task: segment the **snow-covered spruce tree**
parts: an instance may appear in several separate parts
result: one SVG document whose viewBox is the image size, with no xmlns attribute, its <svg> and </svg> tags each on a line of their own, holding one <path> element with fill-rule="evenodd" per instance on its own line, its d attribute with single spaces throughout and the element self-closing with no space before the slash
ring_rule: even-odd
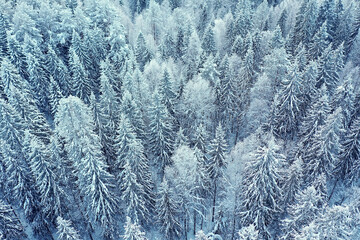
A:
<svg viewBox="0 0 360 240">
<path fill-rule="evenodd" d="M 202 231 L 204 230 L 199 230 L 195 235 L 195 240 L 209 240 L 208 236 Z"/>
<path fill-rule="evenodd" d="M 8 37 L 9 57 L 11 62 L 17 69 L 19 73 L 24 79 L 28 79 L 28 76 L 26 58 L 20 46 L 18 41 L 16 40 L 14 36 L 10 36 Z"/>
<path fill-rule="evenodd" d="M 180 208 L 180 203 L 177 199 L 177 197 L 174 192 L 170 187 L 166 179 L 164 178 L 161 184 L 159 189 L 158 198 L 156 201 L 156 220 L 159 225 L 161 230 L 166 238 L 166 239 L 173 240 L 177 239 L 181 234 L 181 227 L 179 221 L 178 212 Z"/>
<path fill-rule="evenodd" d="M 295 200 L 295 198 L 296 194 L 300 191 L 302 182 L 303 180 L 303 161 L 301 158 L 297 158 L 290 166 L 287 171 L 287 172 L 283 187 L 283 196 L 284 196 L 283 200 L 286 205 L 292 204 Z"/>
<path fill-rule="evenodd" d="M 216 49 L 214 36 L 214 32 L 212 28 L 211 24 L 210 24 L 205 31 L 204 34 L 202 41 L 202 50 L 203 48 L 205 54 L 208 55 L 212 54 L 214 56 L 216 53 Z"/>
<path fill-rule="evenodd" d="M 203 68 L 200 69 L 200 73 L 202 78 L 209 81 L 211 85 L 212 86 L 216 85 L 215 84 L 218 80 L 220 74 L 217 68 L 217 65 L 213 56 L 211 55 L 210 54 L 203 65 Z"/>
<path fill-rule="evenodd" d="M 282 221 L 282 224 L 284 235 L 281 239 L 295 239 L 295 236 L 300 232 L 302 228 L 310 223 L 314 220 L 321 209 L 321 207 L 326 200 L 322 196 L 313 186 L 309 186 L 309 187 L 303 190 L 296 194 L 295 199 L 295 203 L 289 206 L 287 210 L 289 216 Z"/>
<path fill-rule="evenodd" d="M 170 157 L 172 153 L 173 149 L 174 135 L 174 129 L 171 116 L 168 112 L 166 107 L 161 101 L 161 96 L 157 91 L 153 95 L 153 101 L 150 107 L 149 112 L 150 125 L 149 126 L 149 139 L 148 141 L 150 150 L 154 156 L 154 160 L 159 167 L 162 172 L 166 166 L 171 164 L 171 160 Z"/>
<path fill-rule="evenodd" d="M 301 122 L 299 129 L 299 136 L 301 137 L 300 142 L 304 147 L 303 151 L 307 150 L 309 146 L 310 140 L 317 130 L 319 130 L 321 126 L 325 124 L 326 119 L 331 109 L 330 110 L 328 95 L 325 87 L 322 87 L 315 97 L 312 104 L 308 110 L 305 116 Z"/>
<path fill-rule="evenodd" d="M 275 134 L 285 140 L 286 139 L 293 138 L 297 131 L 298 127 L 303 111 L 303 104 L 304 100 L 303 95 L 303 88 L 301 75 L 298 68 L 296 62 L 291 68 L 290 72 L 288 77 L 284 79 L 281 83 L 281 89 L 276 100 L 276 106 L 272 122 L 273 127 Z"/>
<path fill-rule="evenodd" d="M 2 142 L 1 147 L 2 161 L 5 167 L 6 179 L 6 194 L 9 194 L 11 199 L 18 201 L 19 206 L 24 209 L 26 216 L 31 216 L 36 202 L 36 195 L 31 176 L 31 172 L 23 154 L 23 138 L 25 125 L 16 111 L 7 103 L 2 99 L 0 99 L 0 137 Z"/>
<path fill-rule="evenodd" d="M 129 216 L 134 219 L 135 222 L 138 222 L 143 219 L 146 220 L 148 219 L 149 212 L 146 206 L 144 186 L 143 186 L 138 182 L 137 177 L 132 167 L 131 163 L 128 158 L 122 170 L 120 180 L 121 198 L 124 202 L 126 207 L 125 210 L 125 215 Z"/>
<path fill-rule="evenodd" d="M 307 46 L 308 46 L 312 39 L 317 29 L 316 23 L 317 11 L 317 2 L 313 0 L 308 0 L 310 1 L 303 1 L 303 2 L 297 14 L 294 28 L 291 41 L 291 47 L 292 47 L 294 51 L 296 48 L 300 43 L 301 42 Z"/>
<path fill-rule="evenodd" d="M 177 133 L 176 132 L 176 136 L 174 144 L 174 149 L 178 148 L 179 147 L 184 145 L 187 146 L 189 145 L 188 137 L 185 135 L 184 130 L 182 127 L 179 127 L 179 129 Z"/>
<path fill-rule="evenodd" d="M 207 152 L 207 148 L 209 139 L 209 134 L 204 125 L 200 123 L 196 128 L 192 138 L 192 145 L 197 148 L 204 154 L 208 153 Z"/>
<path fill-rule="evenodd" d="M 254 224 L 252 224 L 246 227 L 241 228 L 238 233 L 238 240 L 257 240 L 259 237 L 259 233 L 256 229 Z"/>
<path fill-rule="evenodd" d="M 174 108 L 176 95 L 173 89 L 173 82 L 167 69 L 165 69 L 162 77 L 161 80 L 159 88 L 159 93 L 162 99 L 162 103 L 166 106 L 169 113 L 173 116 L 175 115 Z"/>
<path fill-rule="evenodd" d="M 51 75 L 50 78 L 50 82 L 49 89 L 50 87 L 49 94 L 49 102 L 51 114 L 54 116 L 57 110 L 57 107 L 59 102 L 62 97 L 63 99 L 63 95 L 59 85 L 54 79 Z"/>
<path fill-rule="evenodd" d="M 327 239 L 331 240 L 344 239 L 351 239 L 356 236 L 356 229 L 357 223 L 356 221 L 359 217 L 358 212 L 351 211 L 351 207 L 346 205 L 338 206 L 335 205 L 331 207 L 327 207 L 323 213 L 321 212 L 319 216 L 316 218 L 315 223 L 318 234 L 319 232 L 320 239 Z"/>
<path fill-rule="evenodd" d="M 46 120 L 44 114 L 40 112 L 31 92 L 30 88 L 26 81 L 22 79 L 18 72 L 12 63 L 5 58 L 1 66 L 0 76 L 4 84 L 4 92 L 7 96 L 9 102 L 15 109 L 22 119 L 28 126 L 31 133 L 37 136 L 40 140 L 46 144 L 48 144 L 51 133 L 50 127 Z"/>
<path fill-rule="evenodd" d="M 162 42 L 160 46 L 160 50 L 163 58 L 164 59 L 174 58 L 175 54 L 175 43 L 174 39 L 171 34 L 172 33 L 166 33 L 164 37 L 163 38 Z"/>
<path fill-rule="evenodd" d="M 357 179 L 359 175 L 359 164 L 357 163 L 360 155 L 360 117 L 357 117 L 351 124 L 347 130 L 344 137 L 341 142 L 341 146 L 342 150 L 340 153 L 339 159 L 336 164 L 335 172 L 337 176 L 348 180 L 353 181 Z"/>
<path fill-rule="evenodd" d="M 258 149 L 253 153 L 252 157 L 246 165 L 242 182 L 242 204 L 240 210 L 240 215 L 242 218 L 242 225 L 247 226 L 254 223 L 256 229 L 261 237 L 265 239 L 271 239 L 271 231 L 272 225 L 277 223 L 273 220 L 282 209 L 281 203 L 283 191 L 280 187 L 280 183 L 283 179 L 284 156 L 278 152 L 279 146 L 274 143 L 274 140 L 271 139 L 266 145 L 258 147 Z"/>
<path fill-rule="evenodd" d="M 41 209 L 45 216 L 50 219 L 54 219 L 58 215 L 61 213 L 62 204 L 61 203 L 61 198 L 63 194 L 63 190 L 60 186 L 58 180 L 59 180 L 54 171 L 55 169 L 55 163 L 49 162 L 49 153 L 43 144 L 33 135 L 26 131 L 25 133 L 24 146 L 25 154 L 29 163 L 32 175 L 35 181 L 35 186 L 40 197 Z"/>
<path fill-rule="evenodd" d="M 119 23 L 115 23 L 110 26 L 110 34 L 108 38 L 109 44 L 110 44 L 110 48 L 108 56 L 110 64 L 113 66 L 115 72 L 118 73 L 122 71 L 125 64 L 125 62 L 129 56 L 130 52 L 129 46 L 127 45 L 124 30 L 125 30 L 123 26 Z"/>
<path fill-rule="evenodd" d="M 62 59 L 58 56 L 53 48 L 49 44 L 45 61 L 45 68 L 47 72 L 55 81 L 59 86 L 63 95 L 67 97 L 71 92 L 71 86 L 72 88 L 71 81 L 69 71 L 67 67 L 64 63 Z"/>
<path fill-rule="evenodd" d="M 280 49 L 276 49 L 272 50 L 270 54 L 265 56 L 264 59 L 263 70 L 264 72 L 271 80 L 275 89 L 277 90 L 278 88 L 284 80 L 287 75 L 287 74 L 291 67 L 291 64 L 289 54 L 287 53 L 285 48 L 278 48 Z"/>
<path fill-rule="evenodd" d="M 340 71 L 342 70 L 344 64 L 343 61 L 343 49 L 342 45 L 338 48 L 340 49 L 332 50 L 332 45 L 330 44 L 324 51 L 321 57 L 321 64 L 317 86 L 319 87 L 323 84 L 326 86 L 331 96 L 332 94 L 339 83 L 340 79 L 339 78 Z"/>
<path fill-rule="evenodd" d="M 32 42 L 33 43 L 29 43 L 29 48 L 36 48 L 32 50 L 37 53 L 35 55 L 30 52 L 25 52 L 27 67 L 27 71 L 29 75 L 29 83 L 33 92 L 36 92 L 35 98 L 40 109 L 47 111 L 48 109 L 48 78 L 44 69 L 43 68 L 44 63 L 43 62 L 39 55 L 40 50 L 36 43 Z"/>
<path fill-rule="evenodd" d="M 126 222 L 124 227 L 125 231 L 124 235 L 122 236 L 124 240 L 147 240 L 145 233 L 145 232 L 142 231 L 140 226 L 135 222 L 134 224 L 131 219 L 131 218 L 127 216 L 126 218 Z"/>
<path fill-rule="evenodd" d="M 198 67 L 200 63 L 200 57 L 202 54 L 203 50 L 201 46 L 201 42 L 199 38 L 197 31 L 193 31 L 190 36 L 189 39 L 189 43 L 183 58 L 184 61 L 187 66 L 187 77 L 190 79 L 196 75 L 198 71 Z"/>
<path fill-rule="evenodd" d="M 73 94 L 78 97 L 82 100 L 87 104 L 90 102 L 90 97 L 92 90 L 90 82 L 82 64 L 79 57 L 74 49 L 70 48 L 70 57 L 69 64 L 71 72 L 72 80 L 72 85 L 71 89 Z"/>
<path fill-rule="evenodd" d="M 319 73 L 319 70 L 318 63 L 314 61 L 310 61 L 305 67 L 303 71 L 302 78 L 303 76 L 303 81 L 304 91 L 303 89 L 304 95 L 304 101 L 306 106 L 309 106 L 314 99 L 316 99 L 316 95 L 317 95 L 319 90 L 316 87 L 317 82 Z"/>
<path fill-rule="evenodd" d="M 72 224 L 70 220 L 65 220 L 61 216 L 57 217 L 57 240 L 81 240 L 80 235 L 79 235 L 77 230 L 76 230 L 71 226 Z"/>
<path fill-rule="evenodd" d="M 135 54 L 136 60 L 138 64 L 141 71 L 144 71 L 144 68 L 145 64 L 151 60 L 151 55 L 146 45 L 146 42 L 144 36 L 142 32 L 140 32 L 137 38 L 135 50 Z"/>
<path fill-rule="evenodd" d="M 314 178 L 320 174 L 325 173 L 327 177 L 331 177 L 333 173 L 334 166 L 338 161 L 339 155 L 342 151 L 342 147 L 340 141 L 345 132 L 343 125 L 343 117 L 341 109 L 337 109 L 334 113 L 328 116 L 325 123 L 313 136 L 308 150 L 305 154 L 304 159 L 305 164 L 304 175 L 307 180 L 307 182 L 311 182 Z"/>
<path fill-rule="evenodd" d="M 227 151 L 228 146 L 225 137 L 225 133 L 220 122 L 216 129 L 215 137 L 210 143 L 208 153 L 209 159 L 207 169 L 208 167 L 208 171 L 211 181 L 211 186 L 212 190 L 211 191 L 213 196 L 212 207 L 212 223 L 214 220 L 215 214 L 215 210 L 217 202 L 216 202 L 220 195 L 221 191 L 223 191 L 224 171 L 226 167 L 225 155 Z"/>
<path fill-rule="evenodd" d="M 0 200 L 0 233 L 1 239 L 8 239 L 10 240 L 23 239 L 27 238 L 25 233 L 24 228 L 21 223 L 12 206 L 7 204 L 2 200 Z"/>
<path fill-rule="evenodd" d="M 241 98 L 239 97 L 240 85 L 239 78 L 235 77 L 236 76 L 231 76 L 229 68 L 229 59 L 225 56 L 221 64 L 222 71 L 220 77 L 219 92 L 220 96 L 219 102 L 217 102 L 218 107 L 220 114 L 216 120 L 221 121 L 225 123 L 227 128 L 230 129 L 233 125 L 231 124 L 235 121 L 238 111 L 239 111 L 240 101 Z"/>
<path fill-rule="evenodd" d="M 115 137 L 114 132 L 116 131 L 118 119 L 118 109 L 119 109 L 118 105 L 115 91 L 111 85 L 109 80 L 105 73 L 101 71 L 100 82 L 100 90 L 101 94 L 99 97 L 99 104 L 100 110 L 99 121 L 100 119 L 99 128 L 99 134 L 101 141 L 103 151 L 107 161 L 109 165 L 113 163 L 116 157 L 116 152 L 114 146 Z"/>
<path fill-rule="evenodd" d="M 77 97 L 72 96 L 61 99 L 55 117 L 55 131 L 60 137 L 64 138 L 65 146 L 68 156 L 74 164 L 75 174 L 78 178 L 77 183 L 80 193 L 80 198 L 84 198 L 83 205 L 90 217 L 92 222 L 98 221 L 105 227 L 111 224 L 116 208 L 117 199 L 113 191 L 113 187 L 114 177 L 106 171 L 107 166 L 104 161 L 104 157 L 102 154 L 100 140 L 94 132 L 95 126 L 88 107 Z"/>
<path fill-rule="evenodd" d="M 188 230 L 191 229 L 196 233 L 197 221 L 197 217 L 198 213 L 204 213 L 205 207 L 204 205 L 205 201 L 205 197 L 209 190 L 209 180 L 205 163 L 203 156 L 200 151 L 196 149 L 194 150 L 185 145 L 182 145 L 176 149 L 172 157 L 173 165 L 166 168 L 165 173 L 165 178 L 170 180 L 169 181 L 170 186 L 173 186 L 179 199 L 182 204 L 182 215 L 184 235 L 186 238 Z M 190 225 L 192 217 L 193 225 Z"/>
<path fill-rule="evenodd" d="M 308 55 L 309 60 L 316 60 L 320 57 L 321 57 L 325 50 L 329 45 L 327 29 L 326 22 L 320 27 L 320 28 L 313 38 L 309 48 Z"/>
<path fill-rule="evenodd" d="M 242 63 L 241 70 L 242 84 L 241 82 L 242 89 L 243 91 L 253 86 L 255 77 L 254 62 L 254 52 L 251 46 L 250 46 L 246 53 L 246 55 L 244 56 L 244 60 Z"/>
<path fill-rule="evenodd" d="M 7 20 L 3 14 L 0 14 L 0 49 L 0 59 L 7 55 L 8 53 L 8 49 L 7 32 L 6 33 L 7 26 Z"/>
<path fill-rule="evenodd" d="M 126 214 L 136 221 L 144 220 L 146 221 L 150 220 L 148 214 L 152 211 L 154 203 L 153 195 L 152 193 L 153 185 L 149 169 L 148 160 L 145 155 L 143 146 L 140 139 L 138 139 L 133 127 L 124 113 L 120 118 L 119 129 L 118 127 L 117 134 L 118 138 L 116 140 L 117 156 L 116 165 L 118 169 L 118 183 L 122 191 L 122 198 L 126 201 L 131 201 L 134 205 L 132 210 L 128 204 L 127 211 L 129 212 Z M 135 197 L 139 199 L 136 203 L 133 198 Z M 130 211 L 136 211 L 131 216 Z"/>
</svg>

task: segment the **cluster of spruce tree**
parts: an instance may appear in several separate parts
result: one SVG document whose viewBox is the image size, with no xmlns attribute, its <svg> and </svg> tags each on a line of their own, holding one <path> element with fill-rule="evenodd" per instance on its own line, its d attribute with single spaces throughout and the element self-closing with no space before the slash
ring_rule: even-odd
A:
<svg viewBox="0 0 360 240">
<path fill-rule="evenodd" d="M 0 0 L 0 239 L 27 239 L 74 240 L 120 239 L 131 240 L 164 239 L 300 240 L 358 239 L 360 235 L 360 103 L 360 3 L 355 0 L 286 0 L 282 1 L 234 0 Z"/>
</svg>

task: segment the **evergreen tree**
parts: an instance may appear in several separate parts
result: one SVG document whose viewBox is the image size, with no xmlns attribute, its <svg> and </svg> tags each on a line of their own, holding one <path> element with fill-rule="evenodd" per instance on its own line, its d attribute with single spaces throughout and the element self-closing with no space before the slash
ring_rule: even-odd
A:
<svg viewBox="0 0 360 240">
<path fill-rule="evenodd" d="M 122 100 L 120 108 L 120 112 L 125 113 L 126 115 L 129 119 L 133 126 L 135 131 L 138 138 L 144 141 L 146 139 L 145 126 L 143 115 L 141 111 L 141 109 L 139 105 L 140 104 L 133 96 L 130 92 L 126 91 L 123 94 Z"/>
<path fill-rule="evenodd" d="M 225 135 L 224 131 L 220 123 L 216 129 L 215 138 L 210 142 L 208 154 L 209 156 L 208 170 L 211 181 L 213 198 L 212 207 L 212 221 L 214 221 L 215 214 L 216 200 L 220 194 L 218 193 L 222 191 L 222 183 L 224 176 L 224 171 L 226 167 L 225 156 L 226 151 L 228 146 L 226 142 Z"/>
<path fill-rule="evenodd" d="M 120 24 L 113 24 L 110 28 L 110 34 L 108 38 L 109 43 L 110 47 L 108 58 L 110 63 L 113 67 L 115 72 L 119 73 L 122 72 L 123 68 L 126 63 L 125 62 L 130 56 L 130 50 L 128 45 L 127 45 L 124 31 L 124 27 Z"/>
<path fill-rule="evenodd" d="M 218 81 L 220 73 L 219 72 L 217 69 L 217 65 L 213 56 L 211 55 L 209 55 L 209 56 L 204 64 L 202 69 L 200 69 L 200 73 L 202 78 L 209 81 L 212 87 L 213 86 L 214 86 L 217 81 Z"/>
<path fill-rule="evenodd" d="M 48 109 L 48 79 L 45 72 L 43 68 L 44 63 L 36 56 L 29 52 L 25 53 L 27 65 L 27 71 L 29 75 L 29 81 L 32 91 L 37 94 L 34 94 L 34 95 L 38 105 L 41 109 L 47 111 Z M 38 54 L 40 53 L 40 49 L 33 43 L 31 47 L 35 49 L 33 50 Z"/>
<path fill-rule="evenodd" d="M 309 52 L 308 50 L 309 55 L 309 57 L 308 55 L 309 60 L 315 60 L 319 58 L 324 52 L 326 48 L 327 48 L 329 44 L 328 37 L 326 22 L 325 22 L 318 31 L 313 38 L 312 42 L 310 43 Z"/>
<path fill-rule="evenodd" d="M 214 33 L 211 25 L 209 25 L 206 30 L 203 37 L 202 42 L 202 49 L 203 49 L 205 54 L 208 55 L 212 54 L 215 55 L 216 53 L 216 48 L 215 44 Z"/>
<path fill-rule="evenodd" d="M 24 229 L 24 228 L 21 223 L 12 206 L 7 204 L 2 200 L 0 200 L 0 233 L 1 239 L 10 239 L 8 240 L 17 239 L 25 239 L 26 235 Z"/>
<path fill-rule="evenodd" d="M 7 32 L 6 33 L 7 26 L 7 22 L 5 16 L 2 14 L 0 14 L 0 59 L 4 57 L 8 54 L 8 49 Z"/>
<path fill-rule="evenodd" d="M 29 167 L 27 162 L 25 161 L 25 157 L 23 153 L 23 137 L 25 126 L 20 117 L 10 105 L 0 98 L 0 135 L 2 142 L 1 154 L 3 158 L 3 163 L 5 167 L 7 193 L 10 194 L 11 198 L 17 200 L 19 205 L 24 209 L 27 217 L 31 217 L 36 203 L 35 193 Z"/>
<path fill-rule="evenodd" d="M 154 157 L 155 162 L 159 165 L 163 172 L 164 167 L 171 164 L 170 156 L 171 156 L 173 150 L 174 134 L 174 130 L 172 122 L 172 119 L 169 114 L 165 105 L 161 101 L 161 96 L 156 91 L 153 95 L 153 102 L 149 110 L 149 117 L 150 121 L 149 130 L 149 147 Z"/>
<path fill-rule="evenodd" d="M 139 68 L 142 72 L 144 69 L 145 64 L 151 60 L 151 55 L 146 45 L 146 42 L 144 37 L 142 33 L 140 32 L 137 38 L 137 40 L 135 50 L 135 54 L 136 60 L 139 66 Z"/>
<path fill-rule="evenodd" d="M 292 67 L 291 71 L 289 74 L 288 79 L 284 79 L 281 83 L 281 89 L 279 93 L 278 98 L 276 101 L 277 106 L 274 113 L 274 117 L 273 121 L 274 127 L 273 127 L 276 134 L 277 135 L 284 139 L 291 138 L 296 134 L 297 130 L 303 111 L 303 88 L 301 76 L 298 67 L 296 63 Z"/>
<path fill-rule="evenodd" d="M 287 35 L 288 33 L 287 29 L 288 31 L 287 27 L 288 13 L 287 9 L 285 8 L 282 12 L 278 21 L 277 24 L 280 28 L 281 30 L 282 36 L 284 39 Z"/>
<path fill-rule="evenodd" d="M 175 101 L 176 95 L 174 92 L 173 87 L 173 83 L 169 73 L 167 69 L 165 69 L 163 76 L 161 79 L 160 85 L 159 88 L 159 95 L 160 93 L 162 99 L 162 103 L 166 106 L 169 113 L 170 113 L 173 117 L 175 113 L 174 111 L 175 109 L 174 104 L 175 106 Z"/>
<path fill-rule="evenodd" d="M 227 123 L 227 127 L 231 127 L 238 113 L 240 104 L 239 99 L 240 83 L 238 82 L 238 78 L 231 76 L 229 68 L 229 64 L 227 56 L 225 56 L 221 64 L 221 68 L 222 70 L 220 74 L 219 98 L 218 107 L 221 114 L 220 118 L 223 122 Z"/>
<path fill-rule="evenodd" d="M 58 236 L 57 240 L 81 240 L 80 236 L 76 230 L 70 225 L 72 225 L 70 220 L 66 220 L 59 216 L 58 218 L 57 216 L 57 232 Z"/>
<path fill-rule="evenodd" d="M 334 91 L 339 82 L 339 74 L 343 67 L 343 50 L 342 45 L 340 46 L 338 50 L 332 50 L 332 45 L 330 45 L 324 52 L 321 58 L 321 66 L 318 83 L 317 84 L 318 87 L 324 83 L 331 95 Z"/>
<path fill-rule="evenodd" d="M 242 224 L 247 225 L 253 223 L 259 232 L 259 235 L 265 239 L 271 239 L 272 234 L 270 233 L 271 226 L 274 222 L 274 218 L 281 210 L 280 202 L 283 194 L 280 185 L 279 185 L 283 178 L 282 174 L 282 170 L 284 163 L 284 156 L 278 153 L 278 147 L 271 139 L 267 146 L 260 146 L 252 156 L 253 157 L 246 165 L 242 182 L 243 195 L 242 206 L 240 210 L 240 214 L 242 217 Z"/>
<path fill-rule="evenodd" d="M 239 240 L 254 240 L 258 239 L 259 235 L 258 231 L 255 229 L 255 225 L 252 224 L 246 227 L 241 228 L 239 232 L 238 231 Z"/>
<path fill-rule="evenodd" d="M 57 107 L 59 102 L 62 97 L 63 99 L 63 95 L 58 84 L 53 78 L 54 77 L 50 77 L 50 87 L 49 85 L 50 91 L 49 98 L 49 102 L 51 113 L 54 116 L 57 110 Z"/>
<path fill-rule="evenodd" d="M 79 57 L 74 49 L 70 49 L 70 59 L 69 63 L 71 71 L 72 79 L 72 91 L 74 95 L 75 95 L 81 99 L 87 104 L 90 102 L 90 96 L 92 91 L 90 82 L 89 81 L 88 77 L 84 69 L 83 65 L 80 61 Z"/>
<path fill-rule="evenodd" d="M 175 56 L 175 42 L 171 34 L 167 32 L 163 38 L 161 46 L 160 46 L 163 59 L 166 59 L 171 58 Z"/>
<path fill-rule="evenodd" d="M 244 58 L 241 71 L 242 83 L 242 89 L 247 89 L 253 86 L 255 76 L 254 63 L 255 59 L 254 58 L 254 53 L 252 49 L 252 47 L 249 47 Z"/>
<path fill-rule="evenodd" d="M 357 163 L 360 155 L 360 119 L 358 116 L 351 124 L 347 130 L 345 136 L 342 140 L 341 145 L 342 150 L 340 154 L 339 159 L 336 163 L 336 174 L 343 179 L 347 179 L 352 181 L 357 179 L 358 175 L 359 168 Z"/>
<path fill-rule="evenodd" d="M 194 146 L 195 147 L 200 150 L 203 154 L 206 154 L 207 152 L 208 141 L 209 139 L 208 133 L 204 125 L 200 123 L 196 128 L 195 132 L 193 136 L 192 142 Z"/>
<path fill-rule="evenodd" d="M 123 235 L 124 240 L 147 240 L 147 239 L 144 232 L 141 230 L 140 226 L 136 223 L 132 223 L 131 219 L 130 217 L 126 217 L 126 223 L 124 227 L 125 231 L 124 237 Z"/>
<path fill-rule="evenodd" d="M 26 58 L 19 44 L 15 39 L 14 36 L 10 36 L 8 39 L 8 43 L 10 59 L 11 62 L 17 69 L 22 78 L 27 79 L 28 79 L 28 76 Z"/>
<path fill-rule="evenodd" d="M 131 166 L 132 162 L 127 159 L 127 163 L 123 166 L 123 170 L 121 174 L 121 183 L 120 187 L 121 191 L 121 198 L 124 202 L 126 206 L 125 213 L 127 216 L 131 216 L 137 223 L 141 219 L 147 219 L 149 214 L 148 210 L 146 206 L 144 195 L 145 195 L 144 188 L 137 180 L 137 177 Z"/>
<path fill-rule="evenodd" d="M 27 160 L 29 163 L 32 175 L 34 176 L 35 181 L 35 185 L 38 192 L 41 200 L 42 210 L 46 216 L 52 219 L 57 215 L 61 213 L 61 196 L 63 192 L 59 185 L 58 178 L 54 172 L 55 166 L 49 160 L 49 154 L 43 145 L 33 136 L 28 132 L 26 132 L 24 142 L 25 140 L 25 150 L 27 154 Z"/>
<path fill-rule="evenodd" d="M 112 222 L 113 217 L 117 200 L 112 190 L 113 176 L 106 171 L 108 166 L 104 163 L 104 158 L 101 151 L 101 146 L 99 138 L 94 133 L 95 128 L 93 120 L 90 113 L 90 109 L 77 97 L 70 96 L 61 100 L 59 104 L 58 111 L 55 116 L 56 130 L 60 137 L 64 138 L 65 144 L 65 148 L 69 157 L 73 162 L 75 169 L 75 174 L 78 176 L 77 183 L 82 197 L 85 197 L 84 205 L 92 221 L 98 221 L 104 226 Z"/>
<path fill-rule="evenodd" d="M 102 72 L 100 79 L 100 90 L 101 94 L 99 98 L 100 116 L 99 114 L 100 125 L 99 123 L 100 132 L 99 136 L 100 136 L 102 147 L 108 164 L 113 163 L 116 157 L 114 145 L 115 138 L 114 133 L 116 131 L 118 118 L 118 107 L 117 103 L 116 94 L 113 88 L 110 84 L 108 77 Z"/>
<path fill-rule="evenodd" d="M 175 55 L 177 59 L 182 59 L 186 51 L 186 44 L 187 46 L 186 37 L 184 31 L 181 27 L 178 32 L 176 41 L 175 50 Z"/>
<path fill-rule="evenodd" d="M 118 137 L 116 146 L 118 150 L 117 155 L 116 165 L 120 171 L 118 181 L 118 183 L 123 190 L 122 196 L 125 201 L 131 201 L 136 206 L 128 207 L 127 214 L 128 216 L 132 216 L 135 221 L 140 220 L 148 220 L 148 213 L 152 211 L 153 205 L 153 193 L 152 195 L 153 184 L 149 169 L 148 159 L 146 158 L 144 148 L 140 140 L 138 139 L 133 127 L 126 115 L 121 115 L 119 127 L 117 131 Z M 139 200 L 135 202 L 134 197 L 137 197 Z M 131 211 L 136 211 L 130 215 Z"/>
<path fill-rule="evenodd" d="M 300 127 L 299 134 L 301 138 L 301 142 L 305 148 L 302 150 L 307 150 L 309 145 L 310 139 L 321 126 L 325 124 L 326 119 L 330 111 L 328 96 L 324 88 L 322 88 L 320 92 L 319 92 L 313 102 L 313 104 L 308 110 L 304 118 L 301 123 Z"/>
<path fill-rule="evenodd" d="M 287 212 L 289 213 L 289 217 L 283 220 L 282 224 L 285 235 L 284 234 L 283 239 L 295 239 L 295 237 L 301 230 L 305 226 L 314 220 L 321 209 L 319 203 L 323 202 L 327 199 L 323 199 L 320 193 L 315 190 L 314 186 L 310 186 L 297 194 L 295 198 L 295 203 L 289 206 Z"/>
<path fill-rule="evenodd" d="M 290 166 L 288 170 L 288 173 L 285 181 L 284 182 L 283 190 L 284 194 L 284 203 L 287 205 L 293 204 L 295 200 L 296 194 L 300 191 L 303 178 L 303 161 L 301 158 L 297 158 Z"/>
<path fill-rule="evenodd" d="M 54 49 L 53 49 L 50 44 L 48 47 L 46 56 L 45 61 L 45 67 L 47 72 L 54 80 L 59 86 L 62 94 L 67 97 L 70 94 L 71 90 L 71 86 L 69 70 L 68 69 L 64 63 L 59 57 L 56 53 Z M 50 80 L 50 89 L 52 89 L 51 82 Z M 51 100 L 51 94 L 50 96 L 50 102 Z"/>
<path fill-rule="evenodd" d="M 317 176 L 323 173 L 325 173 L 327 177 L 331 177 L 333 171 L 334 165 L 337 161 L 339 155 L 341 151 L 341 146 L 340 141 L 341 137 L 345 131 L 343 127 L 343 117 L 340 108 L 332 114 L 328 116 L 325 123 L 314 135 L 310 147 L 305 156 L 304 160 L 306 164 L 305 173 L 306 178 L 309 183 Z"/>
<path fill-rule="evenodd" d="M 187 136 L 184 133 L 184 129 L 181 127 L 180 127 L 176 135 L 175 141 L 174 148 L 175 149 L 181 146 L 188 146 L 189 143 L 188 140 Z"/>
<path fill-rule="evenodd" d="M 176 239 L 180 236 L 181 228 L 178 217 L 178 209 L 180 208 L 180 204 L 177 200 L 175 195 L 172 189 L 170 188 L 166 179 L 164 179 L 161 184 L 158 195 L 160 195 L 156 201 L 156 213 L 157 211 L 156 219 L 165 237 L 170 240 Z"/>
</svg>

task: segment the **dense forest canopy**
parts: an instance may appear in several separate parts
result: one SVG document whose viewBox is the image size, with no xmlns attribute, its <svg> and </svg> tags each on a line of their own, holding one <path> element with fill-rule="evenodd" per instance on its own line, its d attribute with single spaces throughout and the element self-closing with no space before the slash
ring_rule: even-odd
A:
<svg viewBox="0 0 360 240">
<path fill-rule="evenodd" d="M 225 239 L 236 240 L 347 240 L 360 238 L 360 32 L 360 2 L 356 0 L 73 0 L 0 0 L 0 239 L 87 240 L 117 240 L 176 239 L 207 240 Z"/>
</svg>

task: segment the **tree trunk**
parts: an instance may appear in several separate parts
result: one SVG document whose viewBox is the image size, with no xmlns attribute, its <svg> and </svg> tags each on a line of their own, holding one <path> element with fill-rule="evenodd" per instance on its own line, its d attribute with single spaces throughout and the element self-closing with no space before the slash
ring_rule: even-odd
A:
<svg viewBox="0 0 360 240">
<path fill-rule="evenodd" d="M 185 234 L 185 240 L 187 240 L 187 218 L 185 215 L 184 222 L 184 234 L 185 232 L 184 236 Z"/>
<path fill-rule="evenodd" d="M 334 184 L 333 188 L 330 195 L 328 199 L 328 203 L 330 201 L 333 195 L 335 189 L 339 180 L 339 179 L 338 177 Z"/>
<path fill-rule="evenodd" d="M 216 183 L 215 181 L 214 188 L 214 192 L 213 201 L 212 216 L 212 222 L 214 222 L 215 210 L 216 200 L 216 196 L 217 188 Z"/>
<path fill-rule="evenodd" d="M 193 231 L 195 237 L 196 231 L 196 212 L 194 209 L 193 223 Z"/>
</svg>

